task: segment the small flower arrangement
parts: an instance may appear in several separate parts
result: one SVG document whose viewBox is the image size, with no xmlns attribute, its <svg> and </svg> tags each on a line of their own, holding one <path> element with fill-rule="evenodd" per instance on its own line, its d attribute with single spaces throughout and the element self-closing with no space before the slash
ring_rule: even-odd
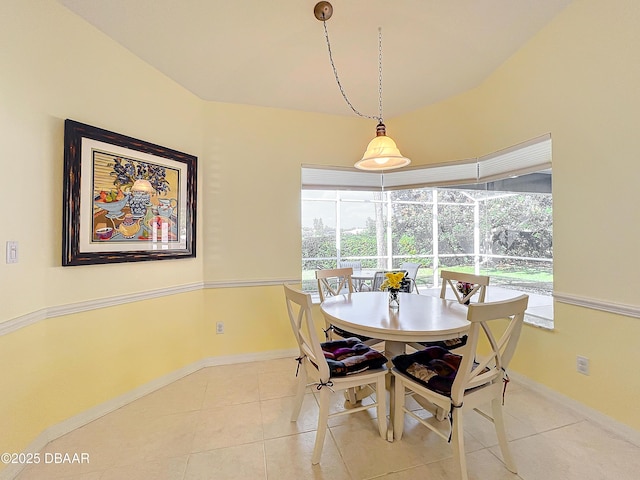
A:
<svg viewBox="0 0 640 480">
<path fill-rule="evenodd" d="M 382 284 L 380 288 L 381 290 L 398 291 L 404 287 L 408 286 L 408 281 L 405 277 L 405 272 L 401 271 L 402 272 L 389 272 L 385 273 L 386 280 Z"/>
<path fill-rule="evenodd" d="M 389 292 L 389 307 L 392 309 L 399 309 L 399 295 L 400 290 L 408 291 L 409 281 L 405 276 L 407 274 L 403 271 L 399 272 L 386 272 L 385 275 L 386 279 L 380 287 L 381 290 Z"/>
<path fill-rule="evenodd" d="M 463 298 L 467 296 L 475 288 L 475 284 L 466 282 L 457 282 L 456 286 L 457 290 L 461 293 Z M 468 304 L 471 302 L 468 300 L 463 303 Z"/>
</svg>

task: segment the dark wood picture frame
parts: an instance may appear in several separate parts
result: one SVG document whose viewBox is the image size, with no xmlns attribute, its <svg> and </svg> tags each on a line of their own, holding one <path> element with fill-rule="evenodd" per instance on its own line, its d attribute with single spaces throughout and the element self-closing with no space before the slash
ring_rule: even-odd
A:
<svg viewBox="0 0 640 480">
<path fill-rule="evenodd" d="M 196 257 L 196 235 L 197 157 L 72 120 L 66 119 L 64 133 L 64 183 L 63 187 L 62 266 L 72 266 L 171 259 Z"/>
</svg>

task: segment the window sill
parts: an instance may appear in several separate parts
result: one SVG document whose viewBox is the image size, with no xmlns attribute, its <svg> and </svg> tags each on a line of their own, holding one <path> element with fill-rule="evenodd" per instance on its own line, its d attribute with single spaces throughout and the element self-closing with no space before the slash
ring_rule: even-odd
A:
<svg viewBox="0 0 640 480">
<path fill-rule="evenodd" d="M 530 298 L 529 302 L 529 306 L 526 311 L 524 320 L 526 324 L 547 330 L 554 330 L 554 322 L 553 297 L 534 294 L 529 294 Z M 500 293 L 495 291 L 500 287 L 488 287 L 486 301 L 492 301 L 503 300 L 525 292 L 520 292 L 513 290 L 500 289 Z M 422 289 L 420 294 L 439 296 L 441 288 Z M 317 292 L 310 292 L 312 296 L 312 301 L 315 306 L 321 303 Z M 502 298 L 490 298 L 496 294 Z M 491 294 L 493 290 L 494 295 Z"/>
</svg>

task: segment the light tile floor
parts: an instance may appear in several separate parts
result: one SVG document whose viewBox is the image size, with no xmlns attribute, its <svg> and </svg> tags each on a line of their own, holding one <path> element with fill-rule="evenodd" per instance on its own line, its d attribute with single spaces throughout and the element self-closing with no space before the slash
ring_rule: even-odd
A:
<svg viewBox="0 0 640 480">
<path fill-rule="evenodd" d="M 309 479 L 352 480 L 375 479 L 398 480 L 422 478 L 433 480 L 456 479 L 450 446 L 408 416 L 405 420 L 405 433 L 400 441 L 389 443 L 379 437 L 375 424 L 375 409 L 331 420 L 320 465 L 312 466 L 310 460 L 314 439 L 318 407 L 313 393 L 307 394 L 298 423 L 289 420 L 295 385 L 296 362 L 290 358 L 203 369 L 51 442 L 41 453 L 89 453 L 90 463 L 57 465 L 49 463 L 29 466 L 17 478 L 21 480 L 214 480 Z M 465 419 L 467 429 L 466 444 L 470 478 L 480 480 L 570 480 L 637 479 L 640 471 L 640 449 L 560 405 L 554 403 L 524 387 L 511 382 L 507 391 L 505 410 L 510 444 L 519 469 L 518 475 L 510 473 L 502 464 L 493 426 L 477 414 L 469 414 Z M 342 404 L 343 397 L 337 395 L 335 404 Z"/>
</svg>

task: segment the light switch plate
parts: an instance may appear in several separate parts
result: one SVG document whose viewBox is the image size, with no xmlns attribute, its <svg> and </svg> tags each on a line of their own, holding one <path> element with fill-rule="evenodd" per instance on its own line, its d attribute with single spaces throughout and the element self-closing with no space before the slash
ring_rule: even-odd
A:
<svg viewBox="0 0 640 480">
<path fill-rule="evenodd" d="M 9 264 L 14 263 L 18 263 L 18 241 L 6 241 L 6 263 Z"/>
</svg>

